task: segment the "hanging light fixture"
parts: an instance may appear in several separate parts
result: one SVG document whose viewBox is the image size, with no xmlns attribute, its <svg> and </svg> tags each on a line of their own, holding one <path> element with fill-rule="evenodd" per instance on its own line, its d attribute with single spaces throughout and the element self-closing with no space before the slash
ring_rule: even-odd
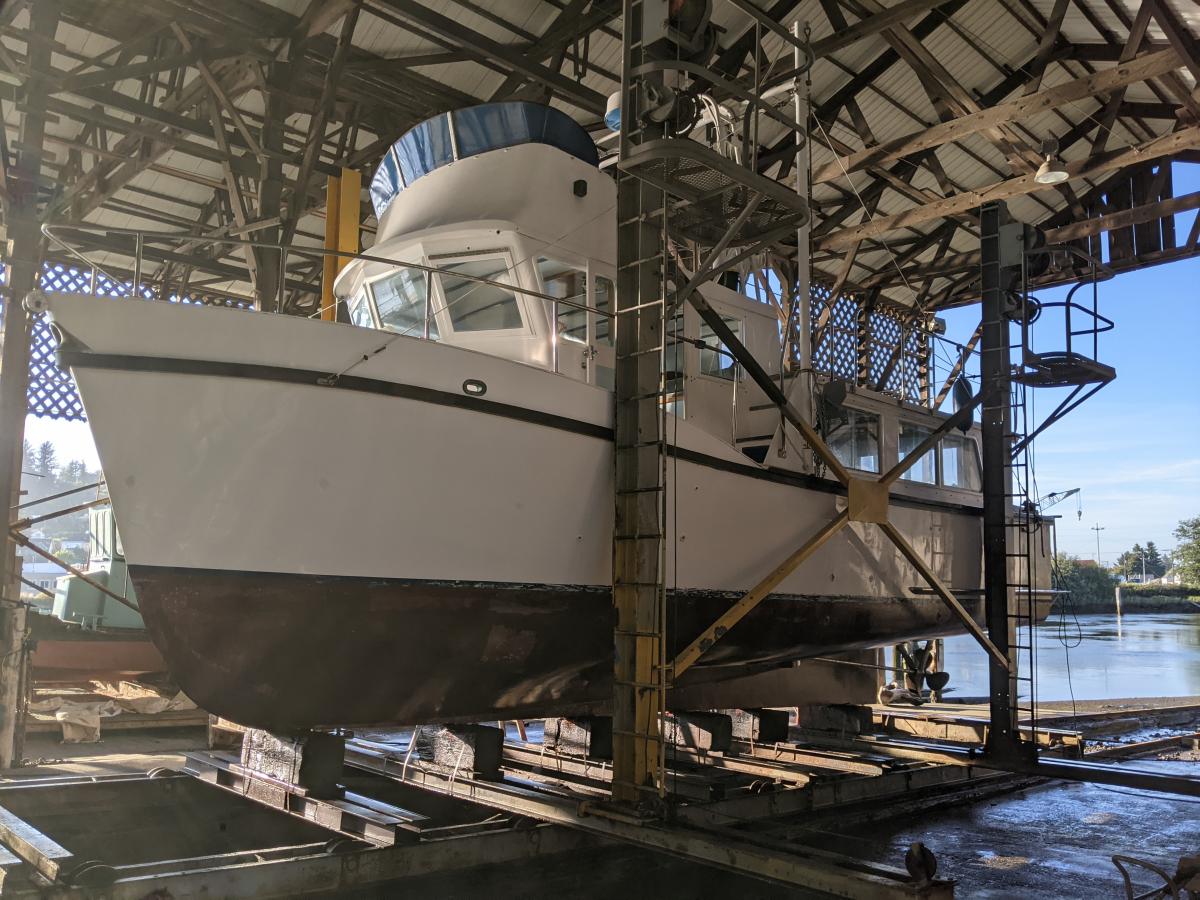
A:
<svg viewBox="0 0 1200 900">
<path fill-rule="evenodd" d="M 1043 142 L 1042 151 L 1044 158 L 1035 175 L 1035 182 L 1044 185 L 1052 185 L 1062 183 L 1068 179 L 1069 175 L 1062 161 L 1058 156 L 1058 142 L 1055 138 Z"/>
</svg>

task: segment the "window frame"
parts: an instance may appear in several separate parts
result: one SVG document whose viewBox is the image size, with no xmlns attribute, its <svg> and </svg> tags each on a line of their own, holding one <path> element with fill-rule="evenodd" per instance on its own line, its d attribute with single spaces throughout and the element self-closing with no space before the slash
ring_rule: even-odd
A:
<svg viewBox="0 0 1200 900">
<path fill-rule="evenodd" d="M 840 407 L 851 417 L 869 417 L 875 421 L 874 441 L 875 445 L 875 469 L 865 469 L 844 460 L 838 455 L 832 443 L 836 432 L 821 436 L 842 465 L 854 471 L 877 475 L 883 473 L 883 454 L 884 446 L 883 433 L 885 417 L 880 413 L 849 406 Z M 845 427 L 853 428 L 854 423 L 848 419 Z"/>
<path fill-rule="evenodd" d="M 954 490 L 977 494 L 982 493 L 982 463 L 980 455 L 978 442 L 969 434 L 958 435 L 950 434 L 945 436 L 939 442 L 938 465 L 939 486 L 949 490 Z M 947 446 L 945 442 L 948 437 L 961 443 L 969 450 L 967 456 L 974 468 L 975 479 L 979 487 L 957 484 L 953 485 L 945 483 L 944 468 L 942 454 Z"/>
<path fill-rule="evenodd" d="M 429 255 L 427 264 L 435 270 L 431 274 L 436 285 L 436 293 L 440 301 L 433 314 L 441 317 L 438 327 L 440 334 L 452 334 L 460 338 L 529 336 L 533 333 L 529 308 L 526 303 L 526 295 L 517 290 L 511 290 L 521 322 L 520 326 L 504 329 L 459 329 L 455 327 L 442 281 L 443 268 L 452 264 L 492 258 L 498 258 L 504 261 L 512 287 L 522 287 L 511 247 L 498 247 L 472 251 Z"/>
<path fill-rule="evenodd" d="M 413 263 L 397 261 L 393 268 L 369 279 L 364 279 L 362 289 L 366 291 L 376 329 L 401 336 L 433 340 L 440 340 L 441 329 L 433 320 L 436 311 L 431 306 L 430 289 L 431 273 L 416 267 Z M 374 288 L 375 284 L 396 274 L 397 270 L 402 268 L 423 272 L 426 278 L 426 326 L 420 333 L 394 331 L 384 326 L 380 314 Z M 439 337 L 429 337 L 435 328 Z"/>
<path fill-rule="evenodd" d="M 723 351 L 714 351 L 697 345 L 695 348 L 697 352 L 696 377 L 706 378 L 718 383 L 729 384 L 741 384 L 746 378 L 745 370 L 725 345 L 717 340 Z M 719 357 L 727 354 L 732 361 L 733 371 L 732 377 L 704 372 L 705 353 L 713 353 Z M 736 338 L 745 344 L 746 321 L 742 316 L 731 314 L 719 308 L 714 307 L 726 325 L 737 322 Z M 699 318 L 696 334 L 696 340 L 702 343 L 707 343 L 702 332 L 709 327 L 703 318 Z"/>
<path fill-rule="evenodd" d="M 921 463 L 920 459 L 911 466 L 898 479 L 908 484 L 935 487 L 943 486 L 941 456 L 943 439 L 939 439 L 924 455 L 933 457 L 933 481 L 927 481 L 910 476 Z M 898 417 L 897 421 L 896 436 L 896 461 L 897 465 L 907 459 L 908 455 L 901 455 L 900 441 L 902 436 L 902 431 L 905 426 L 922 430 L 927 433 L 922 437 L 922 441 L 935 431 L 937 426 L 933 424 L 928 425 L 914 420 Z"/>
</svg>

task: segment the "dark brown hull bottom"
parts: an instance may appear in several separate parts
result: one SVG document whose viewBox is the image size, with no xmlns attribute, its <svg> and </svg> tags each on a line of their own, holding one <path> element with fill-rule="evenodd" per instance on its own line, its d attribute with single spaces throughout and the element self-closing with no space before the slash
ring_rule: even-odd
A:
<svg viewBox="0 0 1200 900">
<path fill-rule="evenodd" d="M 202 709 L 245 725 L 286 733 L 320 726 L 491 720 L 604 711 L 611 702 L 613 609 L 608 589 L 553 586 L 408 581 L 130 566 L 146 625 L 178 684 Z M 730 631 L 689 675 L 692 681 L 732 676 L 796 659 L 963 631 L 955 617 L 935 598 L 891 599 L 773 596 Z M 733 594 L 689 592 L 668 599 L 669 635 L 673 652 L 681 649 L 728 607 Z M 979 619 L 982 604 L 972 600 L 967 607 Z"/>
</svg>

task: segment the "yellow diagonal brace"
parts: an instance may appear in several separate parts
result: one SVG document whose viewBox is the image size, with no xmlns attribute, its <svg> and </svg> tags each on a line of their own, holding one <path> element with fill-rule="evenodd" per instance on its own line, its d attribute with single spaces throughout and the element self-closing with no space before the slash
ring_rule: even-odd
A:
<svg viewBox="0 0 1200 900">
<path fill-rule="evenodd" d="M 914 549 L 890 522 L 883 522 L 879 526 L 905 557 L 918 571 L 942 600 L 960 619 L 979 644 L 988 652 L 999 665 L 1007 671 L 1012 670 L 1008 658 L 991 641 L 987 635 Z"/>
<path fill-rule="evenodd" d="M 712 625 L 708 628 L 677 656 L 672 665 L 672 676 L 677 678 L 692 665 L 718 640 L 751 611 L 816 550 L 849 522 L 849 509 L 842 511 L 752 589 L 736 602 Z"/>
</svg>

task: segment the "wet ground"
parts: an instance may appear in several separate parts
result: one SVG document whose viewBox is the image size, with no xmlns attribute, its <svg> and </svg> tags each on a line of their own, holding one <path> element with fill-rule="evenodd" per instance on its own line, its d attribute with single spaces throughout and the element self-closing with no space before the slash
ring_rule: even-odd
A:
<svg viewBox="0 0 1200 900">
<path fill-rule="evenodd" d="M 1131 613 L 1120 617 L 1110 614 L 1063 616 L 1056 614 L 1035 628 L 1036 690 L 1039 701 L 1076 700 L 1101 700 L 1116 697 L 1176 697 L 1200 695 L 1200 611 L 1193 613 Z M 987 696 L 987 661 L 984 653 L 969 635 L 946 639 L 946 670 L 951 673 L 951 682 L 945 696 L 947 700 Z"/>
<path fill-rule="evenodd" d="M 1172 872 L 1181 856 L 1200 852 L 1200 801 L 1093 784 L 1053 783 L 975 804 L 857 829 L 841 838 L 825 837 L 821 845 L 896 865 L 912 842 L 923 841 L 939 859 L 939 876 L 957 879 L 957 898 L 1119 898 L 1125 895 L 1111 855 L 1122 854 L 1148 860 Z M 1138 760 L 1137 767 L 1195 774 L 1199 764 L 1186 758 L 1161 761 Z M 1163 883 L 1144 870 L 1131 870 L 1140 893 Z M 1191 751 L 1174 756 L 1195 757 Z"/>
</svg>

